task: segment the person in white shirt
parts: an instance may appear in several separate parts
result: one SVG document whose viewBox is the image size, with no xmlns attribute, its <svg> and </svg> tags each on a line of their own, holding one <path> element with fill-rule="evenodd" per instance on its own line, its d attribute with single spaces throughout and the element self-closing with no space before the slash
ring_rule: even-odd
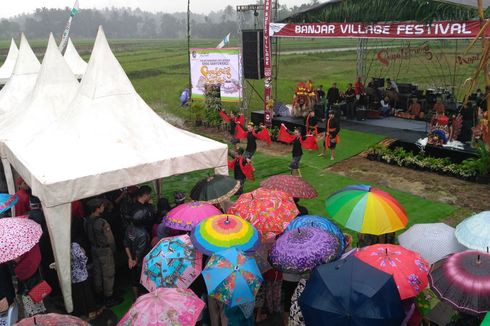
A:
<svg viewBox="0 0 490 326">
<path fill-rule="evenodd" d="M 386 97 L 380 102 L 381 108 L 380 106 L 381 115 L 386 116 L 390 115 L 391 109 L 391 105 L 388 97 Z"/>
</svg>

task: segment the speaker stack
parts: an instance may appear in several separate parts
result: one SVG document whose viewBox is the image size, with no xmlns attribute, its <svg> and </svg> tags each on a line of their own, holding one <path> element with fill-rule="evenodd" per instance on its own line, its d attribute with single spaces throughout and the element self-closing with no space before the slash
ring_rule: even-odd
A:
<svg viewBox="0 0 490 326">
<path fill-rule="evenodd" d="M 263 35 L 263 30 L 242 30 L 243 54 L 243 61 L 244 77 L 247 79 L 263 79 L 264 77 Z"/>
</svg>

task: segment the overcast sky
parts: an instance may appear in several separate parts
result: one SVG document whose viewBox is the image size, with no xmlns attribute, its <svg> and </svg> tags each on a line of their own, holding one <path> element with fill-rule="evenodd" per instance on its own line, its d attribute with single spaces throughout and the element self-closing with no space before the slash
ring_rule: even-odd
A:
<svg viewBox="0 0 490 326">
<path fill-rule="evenodd" d="M 123 7 L 141 8 L 142 10 L 156 12 L 154 11 L 173 12 L 181 12 L 187 10 L 187 0 L 79 0 L 81 9 L 86 8 Z M 38 7 L 58 8 L 71 7 L 75 1 L 71 0 L 0 0 L 0 17 L 10 17 L 25 12 L 32 12 Z M 222 9 L 228 5 L 237 6 L 235 5 L 250 4 L 255 3 L 255 0 L 191 0 L 191 11 L 198 13 L 205 13 Z M 290 6 L 299 5 L 309 2 L 309 0 L 281 0 L 280 3 Z"/>
</svg>

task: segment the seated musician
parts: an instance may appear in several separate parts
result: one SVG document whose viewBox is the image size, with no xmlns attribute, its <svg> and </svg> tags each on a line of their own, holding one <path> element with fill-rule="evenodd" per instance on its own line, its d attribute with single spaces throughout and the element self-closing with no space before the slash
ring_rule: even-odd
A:
<svg viewBox="0 0 490 326">
<path fill-rule="evenodd" d="M 408 109 L 406 112 L 400 112 L 396 115 L 399 117 L 409 119 L 421 119 L 425 116 L 421 109 L 421 106 L 416 97 L 413 97 Z"/>
<path fill-rule="evenodd" d="M 380 112 L 382 116 L 389 116 L 392 110 L 391 105 L 389 99 L 390 98 L 386 96 L 380 103 Z"/>
<path fill-rule="evenodd" d="M 389 78 L 387 78 L 386 83 L 386 90 L 392 90 L 396 92 L 397 93 L 399 93 L 399 89 L 398 86 L 395 81 L 393 81 Z"/>
</svg>

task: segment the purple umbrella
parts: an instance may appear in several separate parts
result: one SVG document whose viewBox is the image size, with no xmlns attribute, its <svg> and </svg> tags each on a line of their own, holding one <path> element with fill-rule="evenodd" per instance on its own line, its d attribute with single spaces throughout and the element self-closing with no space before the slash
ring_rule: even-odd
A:
<svg viewBox="0 0 490 326">
<path fill-rule="evenodd" d="M 301 228 L 288 231 L 281 235 L 273 246 L 269 255 L 269 259 L 275 269 L 288 273 L 303 273 L 309 271 L 318 265 L 335 260 L 340 249 L 339 239 L 334 235 L 321 229 L 309 228 Z"/>
</svg>

